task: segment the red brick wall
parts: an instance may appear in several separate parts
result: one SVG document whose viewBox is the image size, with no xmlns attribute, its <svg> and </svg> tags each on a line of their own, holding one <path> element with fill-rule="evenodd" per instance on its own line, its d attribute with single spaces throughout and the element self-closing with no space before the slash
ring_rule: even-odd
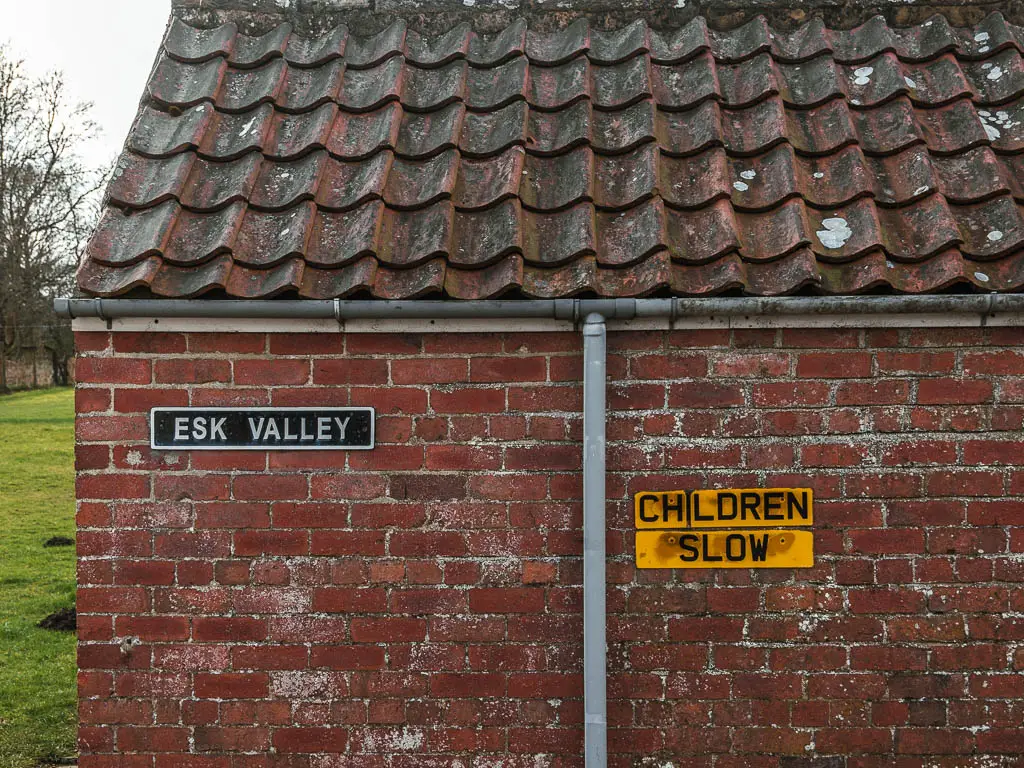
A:
<svg viewBox="0 0 1024 768">
<path fill-rule="evenodd" d="M 153 766 L 258 767 L 413 766 L 506 768 L 581 765 L 581 342 L 576 334 L 265 335 L 81 333 L 78 400 L 81 703 L 83 768 Z M 609 368 L 609 707 L 611 765 L 954 768 L 1018 765 L 1024 744 L 1024 478 L 1020 431 L 1024 414 L 1024 333 L 1018 330 L 774 330 L 611 334 Z M 816 568 L 798 571 L 635 571 L 630 496 L 637 490 L 714 487 L 808 486 L 816 493 Z M 151 455 L 146 446 L 149 407 L 183 405 L 374 405 L 378 410 L 378 449 L 362 453 L 213 453 Z"/>
</svg>

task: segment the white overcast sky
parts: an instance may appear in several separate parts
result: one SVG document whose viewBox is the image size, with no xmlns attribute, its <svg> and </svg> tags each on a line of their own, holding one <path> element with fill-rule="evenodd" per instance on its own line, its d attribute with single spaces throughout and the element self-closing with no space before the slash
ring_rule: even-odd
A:
<svg viewBox="0 0 1024 768">
<path fill-rule="evenodd" d="M 118 155 L 133 120 L 170 13 L 170 0 L 0 0 L 0 42 L 7 42 L 34 75 L 56 69 L 64 72 L 70 96 L 74 101 L 88 101 L 94 104 L 93 118 L 102 128 L 101 138 L 83 150 L 83 156 L 92 164 L 106 164 Z"/>
</svg>

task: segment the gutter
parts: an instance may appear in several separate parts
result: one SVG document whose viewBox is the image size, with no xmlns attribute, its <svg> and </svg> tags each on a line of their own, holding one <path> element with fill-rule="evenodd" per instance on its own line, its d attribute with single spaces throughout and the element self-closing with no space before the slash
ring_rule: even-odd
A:
<svg viewBox="0 0 1024 768">
<path fill-rule="evenodd" d="M 589 314 L 598 314 L 606 319 L 667 318 L 738 316 L 915 314 L 976 314 L 985 316 L 1003 312 L 1024 312 L 1024 294 L 938 295 L 686 298 L 648 299 L 577 299 L 453 301 L 248 300 L 56 298 L 54 306 L 57 315 L 68 318 L 234 318 L 257 319 L 416 319 L 553 319 L 582 323 Z"/>
<path fill-rule="evenodd" d="M 978 314 L 983 326 L 989 317 L 999 312 L 1024 312 L 1024 294 L 989 294 L 983 295 L 773 297 L 769 298 L 567 299 L 510 301 L 496 300 L 468 301 L 228 300 L 75 298 L 54 300 L 56 314 L 70 318 L 175 318 L 332 319 L 341 322 L 352 319 L 553 319 L 582 323 L 584 350 L 584 433 L 583 437 L 584 533 L 584 687 L 586 768 L 607 768 L 606 558 L 605 529 L 606 320 L 613 319 L 789 315 Z"/>
</svg>

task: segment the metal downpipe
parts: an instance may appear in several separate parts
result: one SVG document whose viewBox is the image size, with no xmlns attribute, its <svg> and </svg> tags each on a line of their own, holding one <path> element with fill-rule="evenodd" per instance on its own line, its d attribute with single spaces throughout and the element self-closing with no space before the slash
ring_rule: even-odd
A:
<svg viewBox="0 0 1024 768">
<path fill-rule="evenodd" d="M 606 488 L 605 484 L 606 418 L 606 324 L 603 315 L 594 313 L 587 316 L 583 325 L 584 361 L 583 511 L 584 545 L 583 565 L 584 637 L 585 768 L 606 768 L 607 762 L 606 624 Z"/>
</svg>

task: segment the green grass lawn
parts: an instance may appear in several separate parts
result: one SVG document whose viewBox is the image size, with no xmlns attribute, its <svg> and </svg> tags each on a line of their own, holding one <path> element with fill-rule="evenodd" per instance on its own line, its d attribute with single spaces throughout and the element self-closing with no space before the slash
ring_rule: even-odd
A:
<svg viewBox="0 0 1024 768">
<path fill-rule="evenodd" d="M 75 553 L 73 547 L 43 548 L 43 543 L 53 535 L 74 537 L 74 473 L 73 464 L 74 426 L 73 389 L 58 389 L 0 396 L 0 768 L 34 766 L 47 757 L 74 755 L 75 750 L 76 700 L 75 683 L 76 669 L 74 633 L 43 630 L 35 625 L 50 613 L 73 604 L 75 591 Z"/>
</svg>

